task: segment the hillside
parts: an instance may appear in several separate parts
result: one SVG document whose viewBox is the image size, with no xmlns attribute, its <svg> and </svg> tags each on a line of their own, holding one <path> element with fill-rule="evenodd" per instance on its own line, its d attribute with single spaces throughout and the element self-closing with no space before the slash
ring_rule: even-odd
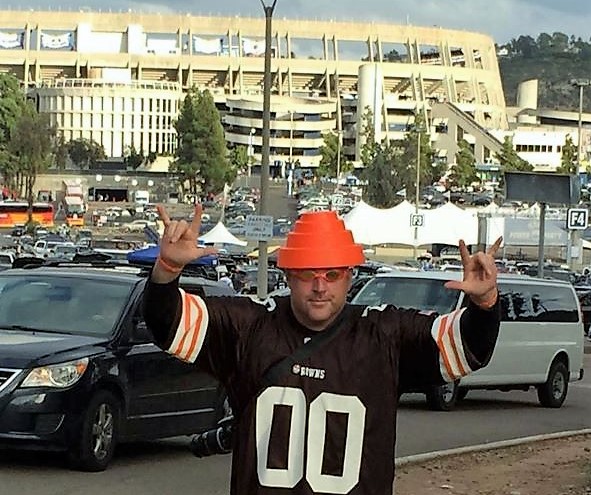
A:
<svg viewBox="0 0 591 495">
<path fill-rule="evenodd" d="M 578 110 L 579 100 L 579 91 L 568 82 L 574 78 L 591 78 L 591 64 L 587 63 L 588 71 L 582 65 L 580 60 L 573 56 L 567 57 L 559 57 L 555 56 L 526 59 L 520 56 L 500 58 L 499 62 L 503 86 L 507 105 L 512 106 L 516 105 L 517 88 L 519 83 L 526 80 L 538 78 L 539 82 L 539 98 L 538 103 L 539 107 L 553 109 Z M 591 92 L 591 87 L 588 91 L 584 91 L 583 104 L 585 111 L 591 111 L 591 94 L 584 94 Z"/>
<path fill-rule="evenodd" d="M 507 105 L 512 106 L 516 105 L 517 88 L 519 83 L 526 80 L 538 78 L 539 82 L 539 96 L 538 105 L 542 108 L 572 110 L 578 110 L 579 102 L 579 90 L 570 84 L 570 80 L 576 78 L 591 79 L 591 43 L 570 37 L 562 33 L 555 33 L 551 35 L 542 32 L 535 40 L 528 36 L 521 36 L 507 44 L 499 47 L 499 63 L 502 81 Z M 591 111 L 591 87 L 584 91 L 583 106 L 585 111 Z"/>
</svg>

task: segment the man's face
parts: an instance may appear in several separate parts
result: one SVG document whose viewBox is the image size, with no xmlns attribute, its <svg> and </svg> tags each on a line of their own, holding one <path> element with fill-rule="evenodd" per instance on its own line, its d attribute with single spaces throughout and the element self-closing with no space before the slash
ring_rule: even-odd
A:
<svg viewBox="0 0 591 495">
<path fill-rule="evenodd" d="M 291 306 L 298 321 L 309 329 L 318 331 L 323 330 L 331 324 L 345 305 L 347 293 L 351 285 L 352 274 L 350 268 L 333 268 L 329 269 L 315 269 L 287 270 L 288 284 L 291 290 Z"/>
</svg>

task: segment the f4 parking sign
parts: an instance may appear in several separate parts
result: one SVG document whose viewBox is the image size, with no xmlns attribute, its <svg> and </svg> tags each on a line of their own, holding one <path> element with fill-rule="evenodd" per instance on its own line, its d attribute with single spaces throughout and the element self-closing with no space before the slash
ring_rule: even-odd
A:
<svg viewBox="0 0 591 495">
<path fill-rule="evenodd" d="M 571 230 L 583 230 L 587 228 L 588 224 L 588 209 L 584 208 L 569 208 L 567 214 L 567 228 Z"/>
</svg>

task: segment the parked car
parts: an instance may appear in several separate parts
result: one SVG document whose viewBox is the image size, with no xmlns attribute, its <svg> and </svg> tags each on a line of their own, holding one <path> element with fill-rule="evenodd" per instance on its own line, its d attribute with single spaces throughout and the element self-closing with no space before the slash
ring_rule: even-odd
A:
<svg viewBox="0 0 591 495">
<path fill-rule="evenodd" d="M 157 227 L 156 222 L 142 219 L 136 219 L 122 225 L 124 231 L 129 232 L 133 232 L 142 233 L 146 227 Z"/>
<path fill-rule="evenodd" d="M 46 257 L 51 256 L 55 248 L 59 245 L 67 245 L 74 246 L 74 244 L 68 241 L 55 239 L 41 239 L 36 241 L 32 248 L 33 254 L 39 257 Z"/>
<path fill-rule="evenodd" d="M 589 335 L 589 332 L 591 324 L 591 286 L 587 285 L 575 285 L 575 290 L 581 306 L 581 310 L 583 315 L 584 328 L 585 334 Z"/>
<path fill-rule="evenodd" d="M 232 278 L 233 278 L 234 288 L 242 294 L 257 294 L 257 286 L 258 268 L 255 266 L 237 268 Z M 267 273 L 268 286 L 267 287 L 267 293 L 271 293 L 272 291 L 286 287 L 286 282 L 285 275 L 282 270 L 274 268 L 268 268 Z"/>
<path fill-rule="evenodd" d="M 17 225 L 11 230 L 10 235 L 13 237 L 20 237 L 26 233 L 26 229 L 25 226 L 21 225 Z"/>
<path fill-rule="evenodd" d="M 70 265 L 42 266 L 0 271 L 0 448 L 32 448 L 63 451 L 74 468 L 90 471 L 103 471 L 112 459 L 117 443 L 193 434 L 213 428 L 225 413 L 225 392 L 217 381 L 194 366 L 174 358 L 154 345 L 142 317 L 141 298 L 147 272 L 139 268 Z M 186 291 L 206 295 L 230 294 L 223 285 L 183 275 L 179 282 Z"/>
<path fill-rule="evenodd" d="M 13 264 L 15 259 L 15 255 L 13 252 L 5 251 L 0 251 L 0 271 L 11 268 Z"/>
<path fill-rule="evenodd" d="M 454 382 L 437 387 L 430 387 L 420 390 L 401 390 L 400 392 L 424 392 L 429 406 L 436 410 L 449 410 L 472 389 L 527 390 L 531 387 L 536 387 L 540 404 L 545 407 L 559 408 L 566 398 L 569 382 L 582 379 L 584 343 L 583 328 L 579 303 L 572 285 L 567 282 L 551 279 L 542 279 L 520 275 L 498 274 L 501 320 L 499 335 L 492 358 L 487 366 Z M 426 272 L 393 272 L 377 275 L 365 285 L 353 299 L 351 303 L 369 306 L 391 304 L 403 308 L 412 308 L 444 314 L 463 307 L 467 304 L 463 292 L 445 289 L 444 283 L 449 280 L 461 280 L 462 274 L 457 272 L 430 271 Z"/>
</svg>

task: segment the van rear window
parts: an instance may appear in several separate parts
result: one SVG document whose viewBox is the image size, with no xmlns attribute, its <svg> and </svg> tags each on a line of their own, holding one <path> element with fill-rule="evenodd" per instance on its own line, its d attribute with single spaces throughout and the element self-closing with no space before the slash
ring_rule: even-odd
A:
<svg viewBox="0 0 591 495">
<path fill-rule="evenodd" d="M 400 308 L 412 308 L 433 311 L 443 315 L 452 311 L 457 307 L 460 291 L 451 290 L 444 287 L 445 280 L 424 279 L 399 277 L 378 277 L 368 282 L 351 302 L 354 304 L 372 306 L 384 304 L 391 304 Z"/>
<path fill-rule="evenodd" d="M 557 322 L 578 322 L 579 318 L 577 301 L 571 289 L 567 287 L 531 284 L 499 284 L 500 293 L 501 321 L 534 321 Z"/>
</svg>

